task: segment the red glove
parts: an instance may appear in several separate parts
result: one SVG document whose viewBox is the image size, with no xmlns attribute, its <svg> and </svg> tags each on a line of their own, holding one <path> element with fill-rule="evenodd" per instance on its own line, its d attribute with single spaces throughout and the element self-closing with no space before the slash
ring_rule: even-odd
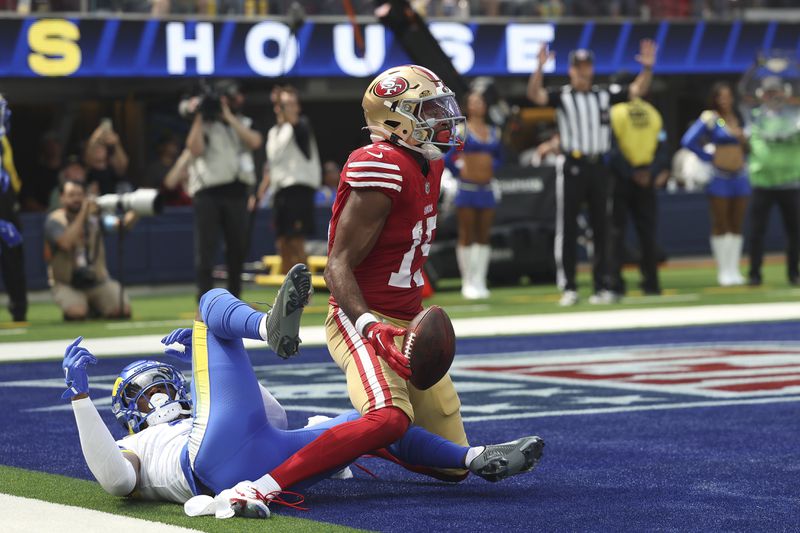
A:
<svg viewBox="0 0 800 533">
<path fill-rule="evenodd" d="M 365 336 L 368 341 L 374 348 L 377 355 L 384 359 L 389 366 L 404 380 L 408 380 L 411 376 L 410 360 L 397 348 L 394 342 L 394 337 L 398 336 L 405 335 L 406 330 L 402 328 L 389 324 L 378 322 L 374 322 L 365 328 Z"/>
</svg>

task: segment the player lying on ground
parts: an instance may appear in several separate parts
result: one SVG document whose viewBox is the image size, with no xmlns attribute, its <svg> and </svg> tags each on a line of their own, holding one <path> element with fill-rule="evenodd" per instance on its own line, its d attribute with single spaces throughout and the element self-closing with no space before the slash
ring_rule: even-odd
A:
<svg viewBox="0 0 800 533">
<path fill-rule="evenodd" d="M 287 357 L 297 352 L 300 317 L 310 289 L 310 276 L 304 264 L 291 269 L 269 313 L 258 312 L 220 288 L 207 292 L 200 301 L 200 318 L 191 330 L 177 330 L 163 340 L 166 344 L 191 342 L 185 351 L 192 358 L 194 403 L 189 397 L 185 380 L 175 366 L 155 361 L 138 361 L 127 366 L 113 385 L 112 411 L 131 434 L 116 442 L 88 396 L 86 365 L 97 361 L 76 339 L 67 349 L 63 364 L 68 388 L 62 398 L 71 398 L 85 460 L 102 487 L 110 494 L 184 503 L 197 495 L 214 495 L 242 480 L 261 476 L 330 428 L 360 416 L 354 410 L 312 427 L 291 431 L 278 429 L 286 420 L 282 407 L 259 385 L 241 338 L 262 339 L 281 356 Z M 488 463 L 502 461 L 511 465 L 512 473 L 523 471 L 529 464 L 516 446 L 502 445 L 472 448 L 460 446 L 413 426 L 400 441 L 374 453 L 422 473 L 438 474 L 425 467 L 482 469 Z M 232 495 L 222 495 L 217 504 L 203 499 L 185 508 L 192 514 L 215 513 L 222 518 L 233 515 L 232 503 L 245 516 L 268 516 L 266 505 L 249 506 Z M 341 465 L 309 482 L 313 482 L 346 465 Z"/>
</svg>

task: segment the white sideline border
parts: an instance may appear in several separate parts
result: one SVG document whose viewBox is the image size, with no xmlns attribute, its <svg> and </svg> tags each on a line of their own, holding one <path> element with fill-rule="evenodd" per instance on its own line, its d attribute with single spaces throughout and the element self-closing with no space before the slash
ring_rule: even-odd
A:
<svg viewBox="0 0 800 533">
<path fill-rule="evenodd" d="M 34 531 L 78 531 L 82 533 L 106 533 L 110 531 L 117 533 L 140 533 L 155 529 L 160 533 L 173 533 L 194 532 L 198 530 L 104 512 L 85 508 L 54 503 L 0 493 L 0 516 L 4 516 L 3 527 L 4 533 L 28 533 Z"/>
<path fill-rule="evenodd" d="M 454 319 L 453 323 L 456 334 L 459 338 L 513 335 L 617 330 L 755 322 L 800 320 L 800 303 L 790 302 L 774 303 L 738 304 L 673 307 L 653 309 L 614 309 L 600 311 L 504 316 L 491 316 L 476 318 Z M 87 339 L 82 344 L 99 357 L 110 357 L 127 355 L 160 354 L 163 348 L 159 340 L 176 326 L 170 322 L 163 333 L 156 335 L 143 335 Z M 65 347 L 74 339 L 62 339 L 46 341 L 0 343 L 0 362 L 47 360 L 61 358 Z M 302 346 L 321 346 L 325 344 L 325 331 L 323 325 L 301 329 Z M 265 342 L 245 340 L 245 348 L 264 348 Z M 186 320 L 186 327 L 190 326 L 192 321 Z"/>
</svg>

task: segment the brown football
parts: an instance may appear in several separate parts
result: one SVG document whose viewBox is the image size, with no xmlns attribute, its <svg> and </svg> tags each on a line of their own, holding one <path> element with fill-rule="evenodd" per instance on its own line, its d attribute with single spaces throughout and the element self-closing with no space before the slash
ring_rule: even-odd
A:
<svg viewBox="0 0 800 533">
<path fill-rule="evenodd" d="M 419 313 L 409 324 L 402 346 L 402 351 L 410 360 L 412 374 L 410 380 L 417 389 L 424 390 L 429 388 L 440 381 L 449 370 L 455 355 L 455 336 L 453 326 L 447 314 L 441 307 L 433 305 Z"/>
</svg>

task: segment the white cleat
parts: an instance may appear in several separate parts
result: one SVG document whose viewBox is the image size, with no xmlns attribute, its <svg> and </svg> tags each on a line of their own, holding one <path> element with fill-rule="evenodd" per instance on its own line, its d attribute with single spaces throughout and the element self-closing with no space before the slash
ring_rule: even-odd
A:
<svg viewBox="0 0 800 533">
<path fill-rule="evenodd" d="M 222 509 L 218 509 L 216 514 L 217 518 L 227 518 L 232 516 L 236 516 L 248 518 L 269 518 L 271 513 L 268 507 L 269 498 L 255 489 L 250 481 L 244 481 L 239 483 L 231 489 L 225 489 L 215 498 L 221 505 Z"/>
</svg>

